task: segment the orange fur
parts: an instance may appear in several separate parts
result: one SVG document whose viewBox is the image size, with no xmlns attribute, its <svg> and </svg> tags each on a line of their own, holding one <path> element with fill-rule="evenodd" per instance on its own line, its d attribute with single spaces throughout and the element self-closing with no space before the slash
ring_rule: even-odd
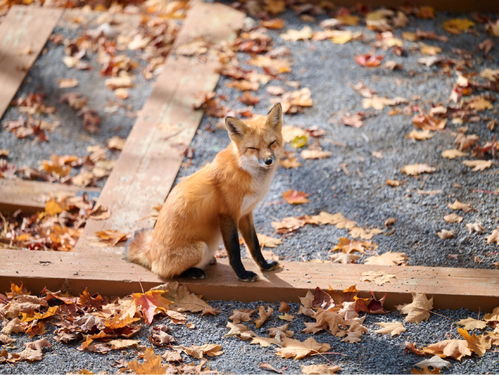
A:
<svg viewBox="0 0 499 375">
<path fill-rule="evenodd" d="M 213 161 L 179 182 L 172 190 L 161 209 L 155 228 L 148 232 L 139 232 L 132 241 L 128 250 L 128 259 L 147 267 L 160 276 L 168 278 L 178 275 L 191 267 L 204 268 L 211 260 L 221 241 L 220 223 L 219 219 L 221 215 L 231 216 L 237 224 L 240 218 L 251 213 L 267 191 L 278 163 L 278 158 L 282 148 L 282 117 L 280 105 L 275 105 L 267 117 L 263 116 L 243 122 L 233 118 L 225 119 L 231 141 L 228 147 L 217 154 Z M 274 159 L 271 166 L 265 165 L 265 160 Z"/>
</svg>

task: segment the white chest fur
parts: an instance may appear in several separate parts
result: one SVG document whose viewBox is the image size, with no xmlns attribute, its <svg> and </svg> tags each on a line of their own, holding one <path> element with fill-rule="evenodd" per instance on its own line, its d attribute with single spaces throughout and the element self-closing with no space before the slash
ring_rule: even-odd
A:
<svg viewBox="0 0 499 375">
<path fill-rule="evenodd" d="M 264 197 L 267 193 L 270 187 L 276 168 L 273 168 L 268 170 L 255 172 L 254 174 L 252 173 L 253 178 L 252 189 L 252 193 L 245 196 L 242 203 L 241 210 L 241 216 L 247 215 L 249 213 L 253 211 L 256 206 Z"/>
</svg>

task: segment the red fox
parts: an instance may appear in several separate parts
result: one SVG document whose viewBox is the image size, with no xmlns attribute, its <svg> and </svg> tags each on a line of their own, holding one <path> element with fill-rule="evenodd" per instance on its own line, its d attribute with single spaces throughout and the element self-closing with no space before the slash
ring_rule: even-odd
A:
<svg viewBox="0 0 499 375">
<path fill-rule="evenodd" d="M 136 233 L 129 245 L 127 256 L 128 260 L 143 265 L 162 277 L 167 278 L 180 275 L 199 279 L 206 278 L 204 267 L 215 262 L 214 254 L 222 240 L 227 251 L 230 263 L 240 281 L 257 281 L 257 274 L 246 270 L 242 264 L 238 230 L 241 234 L 253 258 L 263 272 L 273 270 L 279 265 L 274 261 L 268 262 L 263 256 L 254 226 L 252 212 L 267 192 L 276 170 L 283 144 L 282 131 L 282 109 L 280 104 L 275 104 L 266 116 L 244 121 L 231 117 L 225 118 L 225 125 L 231 141 L 228 147 L 217 154 L 213 161 L 183 180 L 173 188 L 162 207 L 155 228 Z"/>
</svg>

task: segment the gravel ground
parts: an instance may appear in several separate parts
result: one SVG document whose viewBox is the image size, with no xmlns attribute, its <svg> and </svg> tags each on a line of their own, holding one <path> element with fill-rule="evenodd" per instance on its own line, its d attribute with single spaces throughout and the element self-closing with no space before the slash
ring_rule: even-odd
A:
<svg viewBox="0 0 499 375">
<path fill-rule="evenodd" d="M 208 359 L 208 367 L 223 373 L 269 373 L 259 368 L 259 363 L 266 362 L 286 373 L 299 373 L 302 365 L 327 363 L 342 366 L 342 373 L 408 373 L 423 357 L 404 352 L 405 341 L 415 342 L 419 346 L 427 345 L 437 341 L 452 338 L 458 338 L 453 322 L 471 316 L 477 318 L 477 314 L 464 310 L 439 310 L 427 320 L 418 324 L 404 323 L 407 331 L 395 337 L 373 333 L 378 327 L 375 323 L 395 320 L 402 321 L 402 316 L 395 312 L 385 315 L 368 315 L 364 325 L 370 330 L 363 337 L 361 342 L 356 344 L 343 343 L 337 338 L 328 333 L 320 333 L 313 336 L 318 342 L 330 343 L 331 347 L 330 351 L 338 353 L 312 357 L 302 360 L 283 359 L 275 355 L 273 348 L 263 348 L 232 337 L 224 338 L 229 329 L 225 327 L 233 309 L 255 308 L 260 304 L 220 301 L 212 301 L 212 305 L 220 309 L 221 313 L 217 316 L 207 316 L 189 315 L 189 321 L 195 324 L 196 328 L 192 330 L 182 325 L 170 325 L 177 344 L 186 346 L 213 343 L 222 345 L 224 354 L 220 356 Z M 95 372 L 104 371 L 112 373 L 117 371 L 116 363 L 124 361 L 128 362 L 137 358 L 136 349 L 102 355 L 79 351 L 75 346 L 63 345 L 51 339 L 52 346 L 41 362 L 31 363 L 19 363 L 15 365 L 0 365 L 0 374 L 18 373 L 55 374 L 85 369 Z M 451 360 L 452 366 L 443 373 L 470 373 L 493 374 L 499 371 L 497 353 L 490 351 L 480 358 L 475 357 L 464 359 L 460 362 Z M 288 328 L 295 332 L 295 338 L 303 340 L 311 335 L 300 333 L 304 326 L 304 321 L 312 321 L 298 314 Z M 277 319 L 275 312 L 274 316 L 255 332 L 265 336 L 267 328 L 282 325 L 284 321 Z M 148 328 L 144 327 L 139 338 L 144 345 L 151 346 L 147 339 Z M 291 304 L 291 313 L 297 313 L 298 304 Z M 277 310 L 279 304 L 265 304 Z M 18 346 L 21 350 L 23 340 L 19 339 Z M 188 356 L 184 355 L 186 362 L 192 361 Z M 158 349 L 156 353 L 161 354 L 164 350 Z"/>
<path fill-rule="evenodd" d="M 290 215 L 315 214 L 322 210 L 341 213 L 365 227 L 381 227 L 388 216 L 397 218 L 393 234 L 374 237 L 380 252 L 399 251 L 407 253 L 411 265 L 489 268 L 498 261 L 497 246 L 486 244 L 484 235 L 468 234 L 464 224 L 480 220 L 489 234 L 498 222 L 498 196 L 472 190 L 494 191 L 498 188 L 497 165 L 483 172 L 471 172 L 458 161 L 440 158 L 440 151 L 453 147 L 452 125 L 428 141 L 416 142 L 403 138 L 413 128 L 409 116 L 388 116 L 387 109 L 367 120 L 365 127 L 354 129 L 340 125 L 339 120 L 344 113 L 361 111 L 361 98 L 349 85 L 362 81 L 383 96 L 421 97 L 422 103 L 445 103 L 456 77 L 416 63 L 418 54 L 412 53 L 407 58 L 389 57 L 403 65 L 402 71 L 360 68 L 353 63 L 353 55 L 370 52 L 370 47 L 359 42 L 336 45 L 326 42 L 284 42 L 272 31 L 275 46 L 285 45 L 292 50 L 293 70 L 287 77 L 311 89 L 314 106 L 301 114 L 284 118 L 287 124 L 321 127 L 328 132 L 321 142 L 324 149 L 334 153 L 330 159 L 303 162 L 303 167 L 288 170 L 280 169 L 267 197 L 255 214 L 258 232 L 274 235 L 270 222 Z M 208 361 L 210 368 L 226 373 L 261 373 L 258 363 L 267 362 L 287 373 L 299 373 L 300 365 L 329 362 L 342 366 L 344 373 L 407 373 L 421 357 L 403 353 L 404 341 L 412 341 L 422 345 L 457 336 L 453 322 L 477 314 L 464 310 L 436 311 L 427 322 L 406 325 L 408 331 L 394 338 L 373 333 L 374 322 L 403 319 L 398 313 L 367 316 L 366 325 L 370 330 L 359 344 L 343 343 L 325 332 L 314 336 L 318 341 L 330 343 L 335 354 L 298 361 L 279 359 L 271 349 L 254 346 L 235 338 L 224 338 L 226 321 L 234 308 L 254 308 L 258 304 L 212 301 L 222 314 L 214 317 L 189 316 L 197 329 L 190 330 L 183 326 L 173 326 L 172 331 L 180 345 L 215 343 L 223 345 L 225 354 Z M 47 51 L 36 62 L 19 94 L 41 89 L 48 94 L 47 103 L 57 105 L 61 92 L 54 84 L 61 75 L 79 78 L 80 86 L 75 90 L 91 96 L 91 104 L 102 115 L 103 121 L 99 134 L 90 137 L 82 130 L 81 122 L 69 108 L 59 109 L 56 115 L 64 125 L 49 135 L 50 142 L 42 144 L 19 140 L 0 129 L 0 148 L 9 148 L 14 164 L 38 166 L 38 160 L 47 159 L 51 153 L 84 155 L 86 146 L 103 142 L 114 135 L 126 136 L 134 120 L 121 111 L 111 116 L 103 113 L 105 101 L 114 99 L 114 94 L 104 88 L 97 71 L 87 72 L 66 71 L 61 62 L 63 48 L 50 45 Z M 79 351 L 74 347 L 53 342 L 54 346 L 41 362 L 0 365 L 0 373 L 31 373 L 50 374 L 81 370 L 116 372 L 115 361 L 136 359 L 136 350 L 100 355 Z M 273 251 L 288 260 L 328 259 L 328 250 L 347 232 L 331 226 L 318 227 L 307 226 L 289 236 Z M 188 175 L 212 158 L 228 141 L 224 131 L 206 132 L 218 121 L 205 117 L 192 144 L 194 157 L 179 175 Z M 497 353 L 490 351 L 483 357 L 452 361 L 453 366 L 444 373 L 499 373 Z M 451 36 L 448 43 L 430 42 L 443 48 L 444 53 L 454 57 L 453 48 L 475 52 L 477 44 L 487 37 L 482 33 Z M 446 224 L 442 217 L 451 212 L 446 205 L 456 199 L 472 204 L 476 210 L 466 214 L 462 224 Z M 424 162 L 438 168 L 437 173 L 417 178 L 402 176 L 398 168 L 414 162 Z M 420 29 L 444 33 L 440 26 L 443 20 L 457 15 L 439 14 L 436 20 L 413 20 L 404 31 Z M 310 193 L 310 204 L 290 206 L 282 202 L 281 193 L 289 189 L 296 189 Z M 127 103 L 135 110 L 140 108 L 150 92 L 150 83 L 138 81 Z M 243 108 L 237 100 L 240 93 L 225 87 L 226 79 L 222 79 L 216 93 L 228 96 L 227 107 Z M 497 68 L 497 48 L 485 59 L 476 53 L 474 69 Z M 465 124 L 483 139 L 491 139 L 493 135 L 482 122 Z M 262 99 L 255 109 L 255 113 L 265 113 L 270 103 L 268 95 L 262 88 L 257 95 Z M 305 23 L 291 13 L 285 13 L 287 28 L 302 28 Z M 306 338 L 301 332 L 305 318 L 298 316 L 290 325 L 299 339 Z M 456 230 L 456 238 L 442 241 L 435 234 L 441 229 Z M 391 189 L 385 185 L 386 178 L 404 179 L 405 185 Z M 417 189 L 442 191 L 433 195 L 418 194 Z M 280 321 L 274 316 L 264 327 L 281 325 Z M 11 108 L 3 119 L 18 118 L 15 110 Z M 139 338 L 147 345 L 147 329 L 143 328 Z M 383 159 L 373 158 L 372 151 L 382 152 Z M 58 28 L 55 32 L 70 33 L 70 30 Z M 292 304 L 292 312 L 297 312 L 297 306 Z M 473 261 L 478 255 L 482 263 Z M 24 339 L 19 338 L 19 349 Z"/>
</svg>

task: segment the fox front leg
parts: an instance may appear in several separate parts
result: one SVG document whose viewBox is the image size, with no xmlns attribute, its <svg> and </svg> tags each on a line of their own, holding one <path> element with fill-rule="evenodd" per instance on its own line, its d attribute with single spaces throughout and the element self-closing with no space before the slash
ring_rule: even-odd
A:
<svg viewBox="0 0 499 375">
<path fill-rule="evenodd" d="M 270 271 L 275 269 L 279 266 L 277 261 L 272 261 L 270 262 L 266 261 L 261 251 L 261 246 L 260 246 L 256 231 L 254 226 L 252 214 L 247 215 L 242 217 L 239 222 L 239 229 L 250 252 L 252 256 L 255 261 L 259 266 L 262 271 Z"/>
<path fill-rule="evenodd" d="M 228 254 L 230 263 L 239 280 L 248 282 L 257 280 L 258 276 L 254 272 L 245 270 L 241 260 L 241 252 L 237 226 L 234 220 L 228 216 L 220 216 L 220 228 L 224 244 Z"/>
</svg>

